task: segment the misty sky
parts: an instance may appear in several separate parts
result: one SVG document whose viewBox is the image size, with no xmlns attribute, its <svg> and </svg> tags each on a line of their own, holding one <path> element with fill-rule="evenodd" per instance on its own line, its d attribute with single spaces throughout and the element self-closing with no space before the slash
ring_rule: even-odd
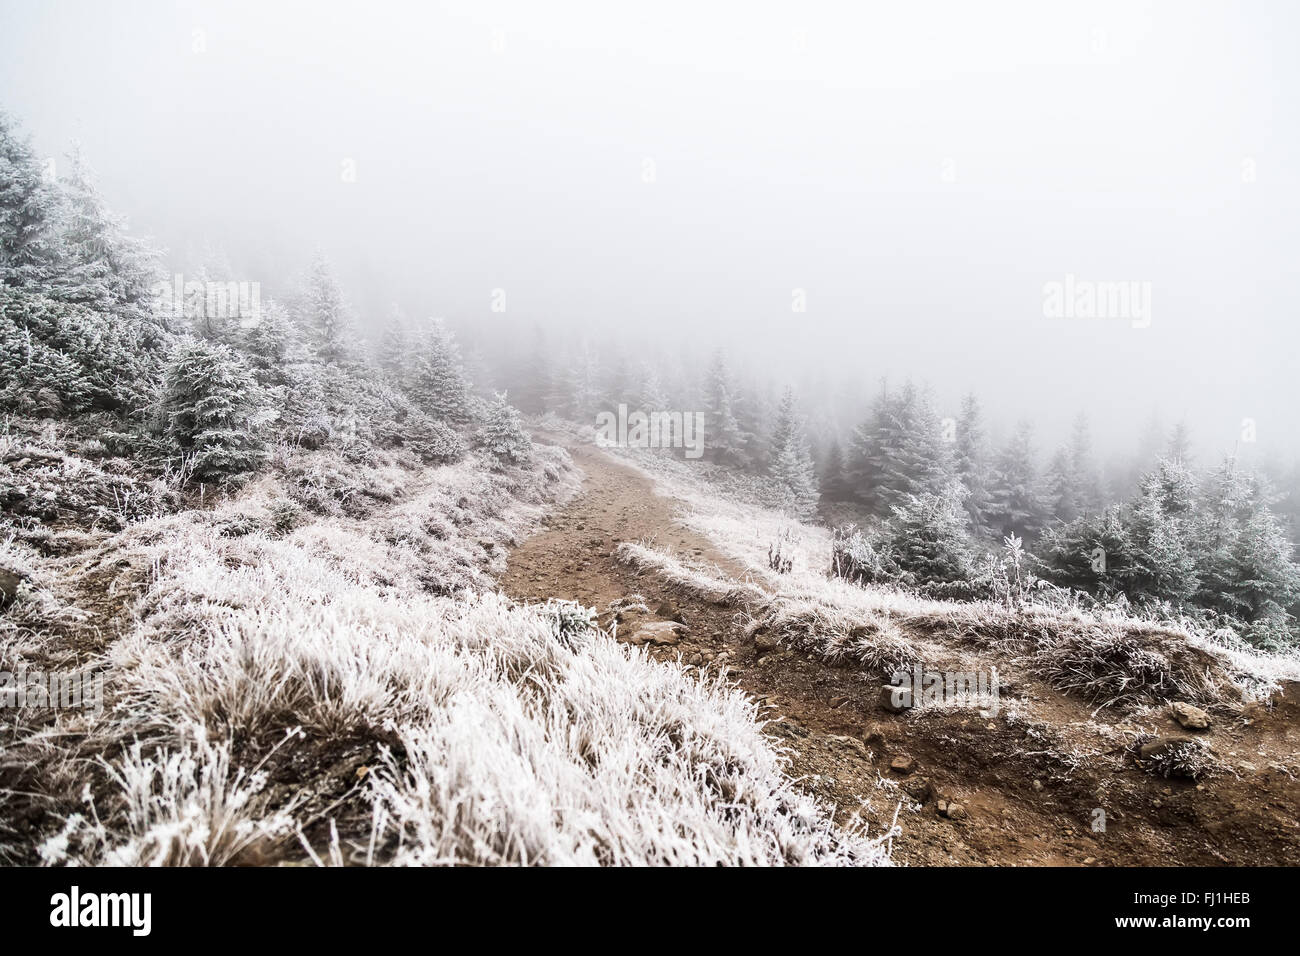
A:
<svg viewBox="0 0 1300 956">
<path fill-rule="evenodd" d="M 19 119 L 42 155 L 60 155 L 78 138 L 112 204 L 182 261 L 188 246 L 221 244 L 237 268 L 275 288 L 320 247 L 330 255 L 363 314 L 377 317 L 395 299 L 414 315 L 445 315 L 455 326 L 508 334 L 534 323 L 589 330 L 600 342 L 709 352 L 719 344 L 794 381 L 875 390 L 881 375 L 926 377 L 946 404 L 973 386 L 997 418 L 1033 417 L 1052 438 L 1080 408 L 1089 411 L 1100 443 L 1130 444 L 1157 406 L 1168 423 L 1186 415 L 1203 447 L 1230 448 L 1245 417 L 1257 419 L 1260 449 L 1297 449 L 1300 246 L 1300 15 L 1292 3 L 730 3 L 119 3 L 0 0 L 0 104 Z M 1045 318 L 1043 284 L 1066 277 L 1151 283 L 1151 327 L 1118 319 Z M 494 288 L 506 290 L 507 314 L 489 311 Z M 792 290 L 806 290 L 807 313 L 792 313 Z"/>
</svg>

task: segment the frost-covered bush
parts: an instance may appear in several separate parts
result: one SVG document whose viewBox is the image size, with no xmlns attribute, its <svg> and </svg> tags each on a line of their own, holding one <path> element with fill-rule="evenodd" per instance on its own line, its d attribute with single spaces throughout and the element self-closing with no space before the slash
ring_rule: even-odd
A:
<svg viewBox="0 0 1300 956">
<path fill-rule="evenodd" d="M 1211 749 L 1204 741 L 1192 738 L 1176 739 L 1161 741 L 1151 735 L 1141 735 L 1133 741 L 1130 749 L 1137 754 L 1137 762 L 1147 772 L 1167 779 L 1172 777 L 1189 779 L 1194 781 L 1203 779 L 1216 771 L 1219 765 Z"/>
<path fill-rule="evenodd" d="M 597 614 L 595 609 L 574 601 L 552 599 L 542 606 L 542 612 L 552 624 L 556 638 L 567 646 L 573 646 L 576 642 L 589 636 L 598 629 Z"/>
<path fill-rule="evenodd" d="M 854 524 L 837 527 L 832 533 L 831 574 L 859 584 L 893 581 L 896 565 L 889 549 L 875 546 L 865 533 Z"/>
</svg>

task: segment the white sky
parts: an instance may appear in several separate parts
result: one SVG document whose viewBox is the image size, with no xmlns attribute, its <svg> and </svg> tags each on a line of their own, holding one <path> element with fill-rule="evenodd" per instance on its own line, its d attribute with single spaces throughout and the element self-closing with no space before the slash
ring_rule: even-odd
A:
<svg viewBox="0 0 1300 956">
<path fill-rule="evenodd" d="M 1101 437 L 1128 444 L 1157 407 L 1168 422 L 1186 414 L 1204 446 L 1230 447 L 1245 416 L 1258 420 L 1260 449 L 1296 449 L 1300 235 L 1300 8 L 1288 3 L 495 3 L 118 3 L 0 0 L 0 99 L 51 156 L 79 138 L 113 205 L 175 252 L 204 239 L 223 244 L 238 267 L 267 282 L 300 266 L 317 243 L 334 257 L 367 314 L 398 298 L 413 315 L 443 314 L 460 327 L 581 326 L 631 349 L 650 339 L 707 353 L 718 343 L 791 368 L 791 378 L 857 381 L 869 392 L 883 374 L 928 377 L 945 401 L 974 386 L 997 417 L 1032 416 L 1052 437 L 1082 408 Z M 1065 277 L 1151 282 L 1152 324 L 1043 317 L 1043 283 Z M 489 312 L 491 289 L 507 290 L 507 317 Z M 806 289 L 808 313 L 791 313 L 792 289 Z M 341 182 L 343 159 L 356 161 L 357 182 Z"/>
</svg>

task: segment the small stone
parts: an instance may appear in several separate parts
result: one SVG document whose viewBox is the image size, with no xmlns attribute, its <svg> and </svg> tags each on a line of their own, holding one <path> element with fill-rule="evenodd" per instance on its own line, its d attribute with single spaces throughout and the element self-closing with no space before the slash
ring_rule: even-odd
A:
<svg viewBox="0 0 1300 956">
<path fill-rule="evenodd" d="M 642 626 L 631 636 L 631 642 L 635 644 L 675 645 L 679 642 L 678 631 L 682 625 L 669 621 L 667 622 L 656 622 Z"/>
<path fill-rule="evenodd" d="M 779 645 L 779 639 L 776 635 L 766 631 L 760 631 L 754 635 L 754 642 L 757 649 L 761 652 L 775 650 Z"/>
<path fill-rule="evenodd" d="M 1097 861 L 1094 857 L 1086 857 L 1083 861 L 1084 865 L 1091 865 Z"/>
<path fill-rule="evenodd" d="M 847 736 L 835 735 L 829 738 L 832 743 L 849 752 L 854 756 L 860 759 L 868 761 L 872 759 L 864 744 L 855 738 Z"/>
<path fill-rule="evenodd" d="M 905 775 L 912 773 L 915 767 L 915 762 L 912 757 L 904 755 L 900 755 L 895 757 L 891 760 L 890 769 Z"/>
<path fill-rule="evenodd" d="M 963 806 L 955 802 L 949 802 L 947 805 L 943 815 L 951 820 L 959 820 L 964 819 L 967 815 L 966 811 Z"/>
<path fill-rule="evenodd" d="M 11 571 L 0 568 L 0 607 L 6 606 L 16 597 L 19 587 L 22 582 L 22 577 Z"/>
<path fill-rule="evenodd" d="M 900 787 L 913 799 L 919 803 L 925 803 L 933 794 L 933 785 L 925 776 L 916 776 L 905 780 Z"/>
<path fill-rule="evenodd" d="M 1211 723 L 1210 715 L 1202 709 L 1183 702 L 1176 702 L 1171 705 L 1172 715 L 1182 728 L 1192 730 L 1203 730 L 1208 728 Z"/>
<path fill-rule="evenodd" d="M 882 685 L 879 696 L 879 704 L 881 708 L 892 713 L 899 713 L 905 711 L 910 703 L 910 689 L 888 685 Z"/>
</svg>

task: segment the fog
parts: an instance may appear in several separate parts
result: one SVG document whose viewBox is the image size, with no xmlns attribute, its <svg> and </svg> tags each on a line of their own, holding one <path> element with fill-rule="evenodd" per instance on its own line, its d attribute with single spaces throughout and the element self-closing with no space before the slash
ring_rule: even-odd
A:
<svg viewBox="0 0 1300 956">
<path fill-rule="evenodd" d="M 535 326 L 588 335 L 600 348 L 707 356 L 716 346 L 779 382 L 859 396 L 909 374 L 930 381 L 946 406 L 973 387 L 996 419 L 1034 418 L 1050 441 L 1083 409 L 1102 449 L 1129 448 L 1155 411 L 1167 424 L 1185 418 L 1202 450 L 1231 448 L 1246 417 L 1257 422 L 1259 455 L 1295 452 L 1300 241 L 1300 68 L 1294 55 L 1300 16 L 1293 4 L 934 4 L 136 3 L 0 2 L 0 104 L 19 119 L 42 155 L 58 157 L 79 140 L 113 206 L 170 251 L 169 267 L 189 268 L 205 247 L 222 248 L 238 274 L 279 290 L 319 247 L 332 258 L 362 317 L 377 322 L 393 302 L 492 342 L 516 338 Z M 1149 314 L 1054 318 L 1045 313 L 1045 284 L 1076 281 L 1147 283 Z M 493 290 L 504 290 L 506 312 L 492 312 Z"/>
</svg>

